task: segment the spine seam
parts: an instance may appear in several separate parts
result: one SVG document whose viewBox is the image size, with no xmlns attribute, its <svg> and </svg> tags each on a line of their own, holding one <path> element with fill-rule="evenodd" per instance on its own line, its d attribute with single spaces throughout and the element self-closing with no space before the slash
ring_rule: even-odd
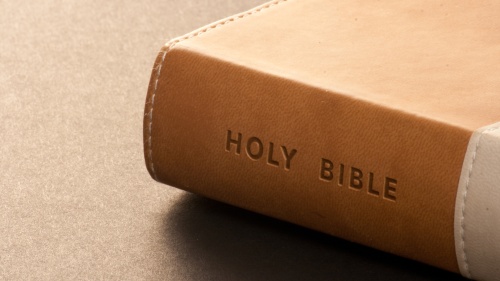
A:
<svg viewBox="0 0 500 281">
<path fill-rule="evenodd" d="M 277 0 L 264 5 L 253 9 L 244 13 L 238 14 L 230 18 L 216 22 L 199 30 L 197 30 L 182 37 L 173 40 L 168 42 L 165 46 L 160 63 L 158 65 L 153 90 L 151 97 L 151 108 L 148 114 L 149 115 L 148 138 L 148 150 L 149 166 L 154 178 L 154 179 L 158 181 L 157 175 L 154 167 L 152 145 L 152 132 L 153 118 L 154 102 L 157 91 L 159 78 L 161 73 L 162 68 L 164 64 L 167 53 L 174 48 L 176 44 L 200 35 L 209 31 L 228 24 L 237 20 L 243 18 L 253 15 L 261 11 L 277 5 L 283 2 L 286 2 L 290 0 Z"/>
</svg>

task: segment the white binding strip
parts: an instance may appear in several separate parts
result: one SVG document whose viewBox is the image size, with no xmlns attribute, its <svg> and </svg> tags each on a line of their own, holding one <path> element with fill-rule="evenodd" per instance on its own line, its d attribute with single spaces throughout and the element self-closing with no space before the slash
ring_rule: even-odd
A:
<svg viewBox="0 0 500 281">
<path fill-rule="evenodd" d="M 470 140 L 465 157 L 460 178 L 456 200 L 455 210 L 454 235 L 457 259 L 461 274 L 466 277 L 478 280 L 500 280 L 500 122 L 479 129 L 474 132 Z"/>
</svg>

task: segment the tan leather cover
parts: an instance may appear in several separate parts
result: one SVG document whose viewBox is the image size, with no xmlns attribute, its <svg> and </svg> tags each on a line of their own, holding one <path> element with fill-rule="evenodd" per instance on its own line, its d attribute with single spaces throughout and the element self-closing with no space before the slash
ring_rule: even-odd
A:
<svg viewBox="0 0 500 281">
<path fill-rule="evenodd" d="M 144 145 L 146 164 L 152 177 L 161 182 L 189 191 L 449 270 L 459 272 L 455 251 L 454 232 L 455 201 L 465 153 L 472 134 L 476 129 L 500 121 L 500 103 L 497 98 L 500 82 L 496 74 L 500 73 L 500 37 L 496 32 L 500 24 L 496 19 L 500 4 L 475 2 L 395 1 L 376 2 L 372 1 L 283 0 L 275 1 L 250 11 L 215 23 L 168 43 L 159 54 L 153 70 L 146 103 L 144 123 Z"/>
</svg>

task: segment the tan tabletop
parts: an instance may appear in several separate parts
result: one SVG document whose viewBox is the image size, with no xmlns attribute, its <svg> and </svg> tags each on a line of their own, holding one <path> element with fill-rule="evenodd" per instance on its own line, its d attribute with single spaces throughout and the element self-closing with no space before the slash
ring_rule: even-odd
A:
<svg viewBox="0 0 500 281">
<path fill-rule="evenodd" d="M 461 279 L 453 274 L 212 201 L 154 182 L 147 173 L 143 159 L 142 134 L 143 107 L 154 58 L 162 45 L 170 38 L 181 35 L 210 22 L 266 2 L 262 0 L 242 1 L 188 1 L 174 0 L 152 1 L 7 1 L 0 3 L 0 280 L 324 280 L 422 280 Z"/>
</svg>

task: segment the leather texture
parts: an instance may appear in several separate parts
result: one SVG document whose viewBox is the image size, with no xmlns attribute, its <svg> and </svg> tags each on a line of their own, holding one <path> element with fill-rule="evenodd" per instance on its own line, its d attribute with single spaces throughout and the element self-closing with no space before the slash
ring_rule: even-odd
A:
<svg viewBox="0 0 500 281">
<path fill-rule="evenodd" d="M 498 242 L 500 237 L 500 141 L 500 122 L 480 129 L 475 132 L 469 144 L 464 163 L 457 196 L 455 215 L 455 240 L 457 252 L 457 257 L 462 275 L 477 280 L 500 280 L 500 246 Z"/>
<path fill-rule="evenodd" d="M 500 103 L 493 101 L 500 82 L 494 74 L 500 71 L 497 42 L 495 13 L 500 5 L 492 3 L 488 6 L 478 2 L 392 1 L 382 4 L 370 1 L 280 0 L 271 2 L 250 11 L 214 23 L 171 41 L 159 53 L 153 70 L 146 103 L 144 123 L 144 147 L 146 164 L 152 177 L 161 182 L 215 199 L 459 273 L 455 244 L 455 202 L 464 159 L 470 138 L 476 129 L 500 121 Z M 353 169 L 363 173 L 365 186 L 359 189 L 338 184 L 342 175 L 346 178 Z M 335 169 L 345 169 L 344 173 L 336 171 L 332 181 L 321 180 L 322 158 L 330 160 Z M 288 171 L 280 154 L 272 154 L 280 148 L 296 149 L 297 153 Z M 396 191 L 384 193 L 384 177 L 397 180 Z M 237 153 L 234 143 L 227 145 L 229 129 L 233 140 L 241 134 L 241 152 Z M 373 176 L 374 192 L 367 187 L 368 175 Z M 257 148 L 262 148 L 262 157 L 253 157 Z M 259 138 L 261 146 L 247 144 Z"/>
<path fill-rule="evenodd" d="M 464 128 L 472 132 L 481 127 L 496 123 L 500 120 L 498 98 L 500 61 L 500 22 L 497 17 L 500 12 L 500 2 L 455 0 L 435 1 L 409 1 L 391 0 L 382 2 L 366 0 L 311 0 L 307 1 L 285 0 L 270 8 L 240 19 L 236 16 L 233 21 L 183 41 L 181 45 L 204 54 L 260 71 L 339 93 L 363 100 Z"/>
</svg>

